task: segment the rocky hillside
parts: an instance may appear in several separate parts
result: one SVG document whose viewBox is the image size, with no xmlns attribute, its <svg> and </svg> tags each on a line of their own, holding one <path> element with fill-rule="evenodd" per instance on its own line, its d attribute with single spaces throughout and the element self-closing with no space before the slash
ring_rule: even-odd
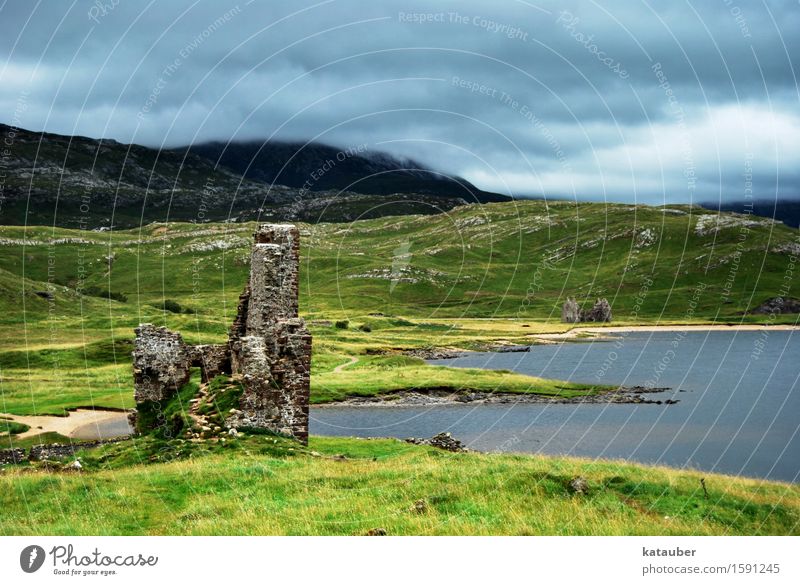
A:
<svg viewBox="0 0 800 585">
<path fill-rule="evenodd" d="M 190 149 L 162 150 L 105 140 L 17 130 L 0 124 L 0 135 L 10 145 L 0 160 L 3 202 L 0 211 L 0 225 L 49 225 L 90 229 L 135 227 L 155 221 L 235 221 L 264 220 L 329 222 L 414 213 L 437 213 L 474 199 L 469 192 L 482 193 L 471 186 L 455 189 L 453 181 L 439 179 L 433 171 L 412 171 L 414 163 L 398 161 L 384 155 L 352 156 L 327 171 L 320 180 L 309 180 L 312 173 L 337 157 L 330 147 L 312 145 L 304 149 L 282 173 L 276 173 L 292 155 L 292 145 L 270 143 L 257 155 L 253 145 L 234 145 L 219 158 L 218 145 L 211 144 Z M 394 180 L 358 182 L 376 173 Z M 480 200 L 503 198 L 484 193 Z M 342 192 L 341 188 L 354 183 L 354 189 Z M 249 168 L 246 179 L 240 175 Z"/>
<path fill-rule="evenodd" d="M 343 149 L 317 143 L 259 142 L 261 141 L 237 143 L 210 142 L 178 150 L 192 153 L 224 166 L 250 179 L 270 184 L 279 184 L 312 191 L 345 190 L 363 194 L 393 195 L 400 193 L 411 193 L 450 198 L 460 198 L 469 203 L 475 202 L 506 201 L 508 197 L 483 191 L 462 178 L 445 176 L 417 161 L 400 159 L 384 153 L 370 151 L 363 146 Z"/>
</svg>

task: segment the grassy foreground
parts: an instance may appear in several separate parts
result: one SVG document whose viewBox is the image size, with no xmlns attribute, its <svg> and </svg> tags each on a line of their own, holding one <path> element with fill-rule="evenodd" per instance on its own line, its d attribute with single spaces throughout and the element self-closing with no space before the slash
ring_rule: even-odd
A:
<svg viewBox="0 0 800 585">
<path fill-rule="evenodd" d="M 247 535 L 264 534 L 359 535 L 380 528 L 390 535 L 539 535 L 649 535 L 800 534 L 800 486 L 614 462 L 504 454 L 451 453 L 392 440 L 365 440 L 312 437 L 308 450 L 290 441 L 262 436 L 252 436 L 223 444 L 163 446 L 146 439 L 83 454 L 83 472 L 16 468 L 0 473 L 0 534 L 76 535 L 137 534 Z M 573 494 L 567 484 L 578 475 L 588 480 L 589 494 Z M 698 479 L 704 476 L 709 494 L 705 499 Z M 162 463 L 173 456 L 184 458 Z"/>
</svg>

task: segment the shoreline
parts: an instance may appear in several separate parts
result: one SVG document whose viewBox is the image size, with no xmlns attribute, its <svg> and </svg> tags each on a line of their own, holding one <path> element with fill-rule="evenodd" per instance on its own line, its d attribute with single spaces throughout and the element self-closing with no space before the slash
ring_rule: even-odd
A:
<svg viewBox="0 0 800 585">
<path fill-rule="evenodd" d="M 49 432 L 57 433 L 68 438 L 96 440 L 110 438 L 102 436 L 94 437 L 93 434 L 104 435 L 100 428 L 115 423 L 127 422 L 128 411 L 112 410 L 86 409 L 80 407 L 69 411 L 67 416 L 51 415 L 18 415 L 6 413 L 0 413 L 0 417 L 31 427 L 26 432 L 11 435 L 12 439 L 25 439 Z M 98 429 L 96 433 L 91 432 L 92 428 Z"/>
<path fill-rule="evenodd" d="M 683 331 L 696 332 L 731 331 L 737 332 L 742 331 L 800 331 L 800 326 L 781 324 L 774 325 L 752 324 L 712 325 L 665 325 L 583 326 L 575 327 L 567 331 L 559 333 L 533 333 L 529 336 L 534 339 L 553 340 L 574 339 L 583 334 L 589 334 L 595 339 L 604 337 L 604 333 L 662 332 L 679 332 Z"/>
<path fill-rule="evenodd" d="M 541 404 L 560 405 L 583 404 L 636 404 L 668 405 L 677 404 L 679 400 L 669 398 L 657 399 L 650 399 L 642 396 L 648 394 L 658 394 L 670 391 L 672 388 L 660 387 L 649 388 L 641 386 L 632 386 L 595 394 L 567 398 L 558 396 L 532 393 L 455 391 L 447 389 L 433 389 L 425 391 L 415 390 L 404 390 L 371 396 L 357 397 L 349 397 L 339 401 L 313 404 L 311 408 L 370 407 L 399 408 L 421 406 L 459 406 L 497 404 Z"/>
</svg>

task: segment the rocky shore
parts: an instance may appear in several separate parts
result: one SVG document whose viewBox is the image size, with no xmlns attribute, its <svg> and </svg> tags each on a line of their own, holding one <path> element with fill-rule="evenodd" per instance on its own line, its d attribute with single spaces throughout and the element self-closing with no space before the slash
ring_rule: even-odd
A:
<svg viewBox="0 0 800 585">
<path fill-rule="evenodd" d="M 367 406 L 372 407 L 394 407 L 476 404 L 643 404 L 666 405 L 676 404 L 678 400 L 661 398 L 655 399 L 647 398 L 646 395 L 667 392 L 670 388 L 651 388 L 637 386 L 633 387 L 621 387 L 616 390 L 598 394 L 574 397 L 562 397 L 537 394 L 529 394 L 502 392 L 487 392 L 455 391 L 446 388 L 425 390 L 401 391 L 366 397 L 352 397 L 336 402 L 316 405 L 314 406 L 327 408 Z"/>
</svg>

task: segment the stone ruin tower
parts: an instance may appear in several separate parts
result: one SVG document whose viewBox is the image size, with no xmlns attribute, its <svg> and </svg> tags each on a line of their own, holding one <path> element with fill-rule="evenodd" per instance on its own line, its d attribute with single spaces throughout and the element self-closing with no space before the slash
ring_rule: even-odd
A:
<svg viewBox="0 0 800 585">
<path fill-rule="evenodd" d="M 249 281 L 240 297 L 237 314 L 229 333 L 228 343 L 219 345 L 187 345 L 179 334 L 147 323 L 137 327 L 133 356 L 136 411 L 131 418 L 135 427 L 142 432 L 143 417 L 137 423 L 137 414 L 149 409 L 153 404 L 170 398 L 189 380 L 191 367 L 200 366 L 203 382 L 225 372 L 240 379 L 244 390 L 240 398 L 239 409 L 225 420 L 225 426 L 229 428 L 254 427 L 293 437 L 307 444 L 310 382 L 311 336 L 303 320 L 298 317 L 299 271 L 299 231 L 294 225 L 264 224 L 257 229 L 252 250 Z"/>
<path fill-rule="evenodd" d="M 311 336 L 303 320 L 298 317 L 299 271 L 299 230 L 293 225 L 267 224 L 261 226 L 255 234 L 255 242 L 252 250 L 250 278 L 240 298 L 237 314 L 229 335 L 232 374 L 241 375 L 245 390 L 240 403 L 241 414 L 235 415 L 234 426 L 250 426 L 270 429 L 282 434 L 291 435 L 307 443 L 309 404 L 311 345 Z"/>
</svg>

